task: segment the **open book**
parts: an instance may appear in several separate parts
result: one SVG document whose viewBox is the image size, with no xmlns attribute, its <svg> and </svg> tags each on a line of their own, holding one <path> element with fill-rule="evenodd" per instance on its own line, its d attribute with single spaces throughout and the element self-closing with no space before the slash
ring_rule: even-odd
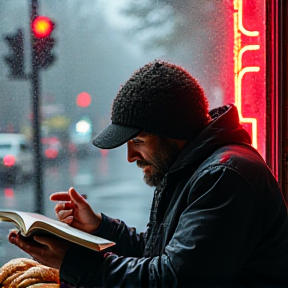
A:
<svg viewBox="0 0 288 288">
<path fill-rule="evenodd" d="M 13 222 L 14 224 L 19 230 L 22 235 L 28 237 L 34 234 L 47 234 L 54 235 L 72 242 L 97 251 L 100 251 L 111 246 L 115 244 L 115 243 L 97 236 L 92 235 L 72 227 L 65 223 L 52 219 L 40 214 L 20 211 L 12 210 L 0 209 L 0 221 L 6 221 Z"/>
</svg>

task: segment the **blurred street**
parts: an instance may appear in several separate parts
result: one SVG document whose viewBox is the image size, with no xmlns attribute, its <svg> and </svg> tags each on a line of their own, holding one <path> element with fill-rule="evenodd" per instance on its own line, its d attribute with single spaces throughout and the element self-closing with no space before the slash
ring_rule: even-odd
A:
<svg viewBox="0 0 288 288">
<path fill-rule="evenodd" d="M 54 204 L 48 199 L 52 192 L 66 191 L 72 186 L 81 194 L 86 194 L 93 209 L 122 220 L 143 232 L 147 223 L 154 189 L 144 183 L 141 169 L 126 161 L 126 145 L 112 150 L 100 150 L 90 145 L 92 137 L 104 129 L 110 121 L 111 104 L 119 89 L 135 70 L 154 59 L 162 59 L 183 66 L 199 81 L 209 99 L 210 109 L 229 103 L 234 103 L 235 60 L 235 43 L 240 41 L 233 39 L 235 11 L 235 1 L 214 0 L 172 1 L 141 1 L 141 5 L 134 0 L 86 1 L 3 0 L 0 5 L 0 68 L 0 96 L 1 100 L 0 131 L 2 138 L 2 174 L 0 178 L 0 208 L 38 212 L 55 219 Z M 263 100 L 250 101 L 251 94 L 265 95 L 265 87 L 254 83 L 264 83 L 264 63 L 265 49 L 259 49 L 260 54 L 250 53 L 253 61 L 248 65 L 259 65 L 260 71 L 243 92 L 243 96 L 249 95 L 246 115 L 257 119 L 258 131 L 267 131 L 258 123 L 266 123 L 265 113 L 258 113 L 266 108 Z M 17 248 L 7 242 L 7 233 L 14 226 L 0 222 L 0 266 L 13 258 L 26 255 Z M 15 183 L 9 178 L 20 177 L 19 171 L 27 175 L 28 170 L 34 174 L 32 181 Z M 26 141 L 11 146 L 13 136 L 6 133 L 24 134 Z M 257 37 L 259 47 L 265 47 L 264 37 Z M 263 23 L 262 10 L 257 8 L 257 19 Z M 266 141 L 259 141 L 263 152 Z M 40 162 L 41 157 L 45 158 L 44 163 Z M 38 167 L 34 171 L 28 167 Z M 39 187 L 40 196 L 35 187 Z"/>
<path fill-rule="evenodd" d="M 125 147 L 121 147 L 113 151 L 111 150 L 108 155 L 94 155 L 90 157 L 64 159 L 61 163 L 44 167 L 44 190 L 43 194 L 44 210 L 43 214 L 55 219 L 54 208 L 55 204 L 49 200 L 49 195 L 54 192 L 59 191 L 67 191 L 72 185 L 79 193 L 87 195 L 87 200 L 96 211 L 100 211 L 107 215 L 123 220 L 127 225 L 136 227 L 139 232 L 144 230 L 148 220 L 151 202 L 153 194 L 153 188 L 147 186 L 142 179 L 142 171 L 133 164 L 129 164 L 126 160 Z M 34 195 L 33 182 L 29 183 L 5 185 L 3 182 L 0 187 L 0 204 L 2 208 L 20 210 L 34 212 Z M 13 258 L 17 257 L 28 256 L 16 247 L 10 244 L 7 239 L 7 235 L 10 229 L 14 228 L 13 224 L 2 222 L 0 226 L 0 266 Z"/>
</svg>

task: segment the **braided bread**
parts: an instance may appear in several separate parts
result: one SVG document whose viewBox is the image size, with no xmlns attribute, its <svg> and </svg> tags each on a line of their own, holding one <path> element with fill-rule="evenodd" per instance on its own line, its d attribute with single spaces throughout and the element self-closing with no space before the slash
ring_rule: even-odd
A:
<svg viewBox="0 0 288 288">
<path fill-rule="evenodd" d="M 25 258 L 17 258 L 11 260 L 0 268 L 0 287 L 5 288 L 60 288 L 59 274 L 59 270 L 51 267 L 45 266 L 31 259 Z"/>
</svg>

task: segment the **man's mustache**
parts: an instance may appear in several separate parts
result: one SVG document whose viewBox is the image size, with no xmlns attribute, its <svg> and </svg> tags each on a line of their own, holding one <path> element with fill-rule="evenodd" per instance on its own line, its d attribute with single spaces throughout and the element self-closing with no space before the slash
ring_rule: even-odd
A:
<svg viewBox="0 0 288 288">
<path fill-rule="evenodd" d="M 151 163 L 145 160 L 137 160 L 136 163 L 139 168 L 145 168 L 143 167 L 147 166 L 151 165 Z"/>
</svg>

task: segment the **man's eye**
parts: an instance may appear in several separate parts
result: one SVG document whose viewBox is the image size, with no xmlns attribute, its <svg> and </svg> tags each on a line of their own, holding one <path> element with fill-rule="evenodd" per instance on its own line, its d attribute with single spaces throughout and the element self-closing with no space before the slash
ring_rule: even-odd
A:
<svg viewBox="0 0 288 288">
<path fill-rule="evenodd" d="M 137 139 L 133 139 L 135 138 L 132 139 L 135 146 L 138 146 L 144 142 Z"/>
</svg>

